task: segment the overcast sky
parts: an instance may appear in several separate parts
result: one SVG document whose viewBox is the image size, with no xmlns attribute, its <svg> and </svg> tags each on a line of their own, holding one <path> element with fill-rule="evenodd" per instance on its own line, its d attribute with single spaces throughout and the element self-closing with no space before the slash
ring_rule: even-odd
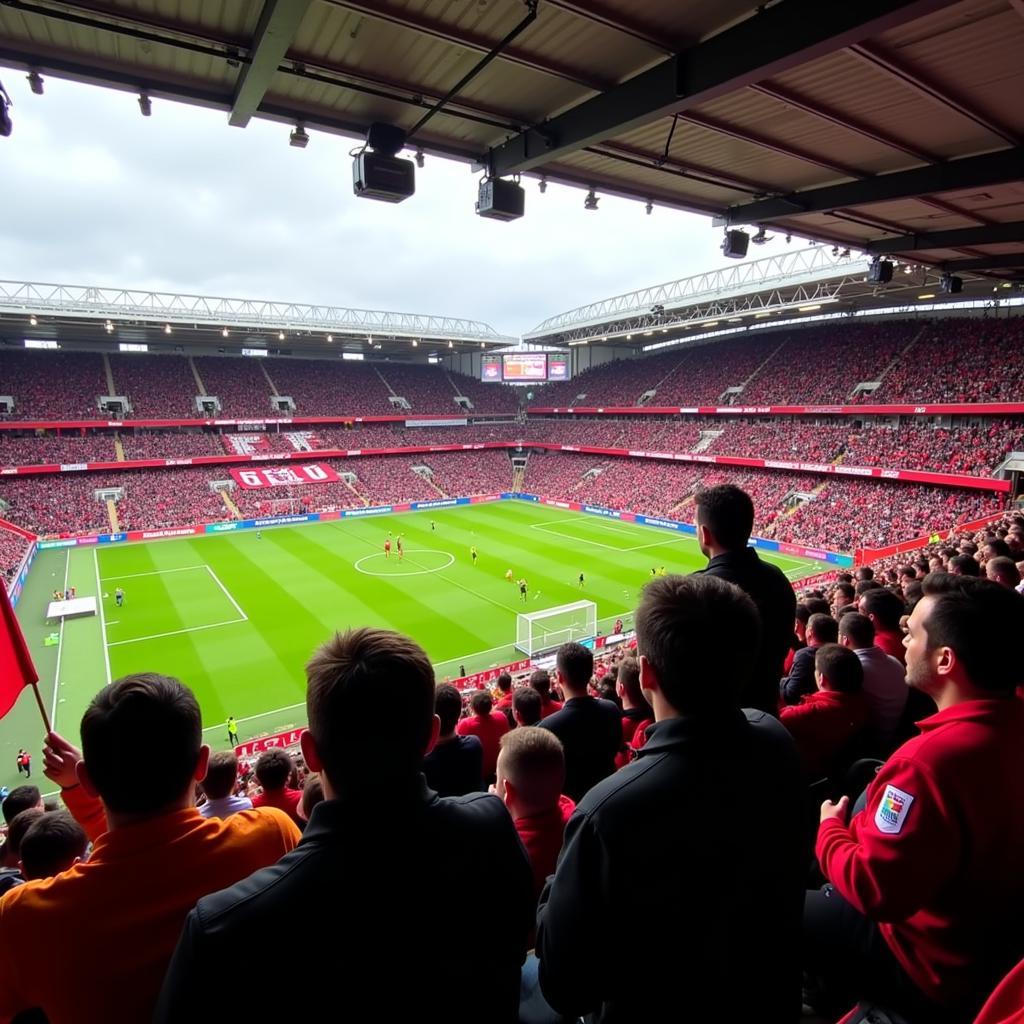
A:
<svg viewBox="0 0 1024 1024">
<path fill-rule="evenodd" d="M 583 210 L 583 191 L 552 185 L 542 197 L 534 181 L 528 182 L 526 217 L 508 224 L 479 219 L 472 211 L 477 181 L 468 166 L 431 157 L 417 174 L 417 195 L 397 206 L 355 198 L 351 186 L 351 141 L 313 131 L 305 151 L 288 146 L 288 127 L 254 119 L 246 129 L 229 128 L 225 113 L 154 99 L 152 118 L 142 118 L 135 95 L 46 77 L 44 96 L 31 95 L 24 72 L 0 68 L 0 79 L 13 99 L 14 134 L 0 143 L 3 213 L 0 217 L 0 277 L 6 279 L 185 291 L 209 295 L 284 300 L 468 317 L 485 320 L 503 333 L 520 334 L 554 313 L 642 286 L 668 281 L 726 263 L 718 249 L 721 233 L 705 218 L 662 209 L 647 217 L 642 204 L 603 196 L 597 213 Z M 750 252 L 756 258 L 779 250 L 779 240 Z"/>
</svg>

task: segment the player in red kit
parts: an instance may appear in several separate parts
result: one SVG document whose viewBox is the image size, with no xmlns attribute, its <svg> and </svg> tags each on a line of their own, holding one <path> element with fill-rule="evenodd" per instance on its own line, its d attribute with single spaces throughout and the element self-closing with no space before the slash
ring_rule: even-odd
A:
<svg viewBox="0 0 1024 1024">
<path fill-rule="evenodd" d="M 385 557 L 389 559 L 391 550 L 391 542 L 390 537 L 384 541 L 384 549 Z"/>
</svg>

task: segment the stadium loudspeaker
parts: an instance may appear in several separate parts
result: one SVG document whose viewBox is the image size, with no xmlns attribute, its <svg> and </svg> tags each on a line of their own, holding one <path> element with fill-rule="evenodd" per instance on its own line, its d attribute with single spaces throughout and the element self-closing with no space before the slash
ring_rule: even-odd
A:
<svg viewBox="0 0 1024 1024">
<path fill-rule="evenodd" d="M 405 146 L 406 138 L 404 130 L 396 126 L 380 122 L 373 122 L 367 131 L 366 143 L 369 148 L 377 152 L 390 156 L 394 156 Z"/>
<path fill-rule="evenodd" d="M 523 217 L 525 208 L 525 193 L 522 187 L 514 182 L 495 178 L 480 181 L 476 211 L 480 217 L 509 221 Z"/>
<path fill-rule="evenodd" d="M 941 284 L 941 288 L 944 293 L 949 294 L 958 294 L 962 292 L 963 288 L 963 280 L 958 276 L 946 274 L 942 277 Z"/>
<path fill-rule="evenodd" d="M 894 270 L 894 264 L 890 261 L 874 259 L 870 265 L 867 277 L 868 283 L 883 284 L 891 282 Z"/>
<path fill-rule="evenodd" d="M 750 236 L 742 230 L 732 229 L 725 232 L 721 247 L 724 256 L 728 258 L 743 259 L 747 254 Z"/>
<path fill-rule="evenodd" d="M 366 150 L 355 155 L 353 166 L 353 190 L 357 196 L 395 203 L 402 201 L 415 193 L 415 167 L 413 161 Z"/>
</svg>

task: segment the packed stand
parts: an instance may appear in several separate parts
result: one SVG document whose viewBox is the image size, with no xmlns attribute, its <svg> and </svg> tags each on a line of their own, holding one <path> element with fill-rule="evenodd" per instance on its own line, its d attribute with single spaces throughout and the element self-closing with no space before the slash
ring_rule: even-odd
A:
<svg viewBox="0 0 1024 1024">
<path fill-rule="evenodd" d="M 113 435 L 91 432 L 84 435 L 69 434 L 26 437 L 13 437 L 7 432 L 0 432 L 0 464 L 9 465 L 77 464 L 92 462 L 113 462 L 116 457 Z"/>
<path fill-rule="evenodd" d="M 370 363 L 279 358 L 268 357 L 263 362 L 280 395 L 292 398 L 295 404 L 295 414 L 305 416 L 390 415 L 396 411 L 389 401 L 389 393 L 374 364 Z"/>
<path fill-rule="evenodd" d="M 20 527 L 40 535 L 80 532 L 108 532 L 110 527 L 106 505 L 95 498 L 96 489 L 105 486 L 118 486 L 121 481 L 111 484 L 111 475 L 104 473 L 48 474 L 44 477 L 0 477 L 0 499 L 8 505 L 6 517 Z"/>
<path fill-rule="evenodd" d="M 244 517 L 249 518 L 281 514 L 336 510 L 359 507 L 365 504 L 360 496 L 343 480 L 313 484 L 275 487 L 268 489 L 248 489 L 237 487 L 231 493 L 232 500 Z M 352 466 L 335 463 L 334 468 L 340 472 L 352 472 Z M 282 501 L 292 502 L 293 507 L 287 510 L 282 507 Z"/>
<path fill-rule="evenodd" d="M 449 370 L 449 375 L 460 395 L 469 399 L 473 407 L 473 412 L 499 413 L 504 412 L 516 412 L 520 405 L 520 394 L 525 390 L 505 385 L 482 381 L 474 377 Z"/>
<path fill-rule="evenodd" d="M 136 471 L 119 479 L 118 486 L 123 487 L 123 494 L 115 505 L 122 530 L 153 530 L 199 522 L 224 520 L 232 517 L 219 492 L 210 489 L 211 474 L 209 469 L 168 469 L 154 472 Z"/>
<path fill-rule="evenodd" d="M 203 456 L 222 455 L 224 450 L 217 435 L 202 431 L 190 431 L 140 432 L 120 432 L 120 438 L 126 460 L 193 458 Z"/>
<path fill-rule="evenodd" d="M 194 356 L 194 363 L 207 394 L 218 399 L 221 407 L 219 415 L 228 418 L 270 418 L 277 415 L 284 415 L 271 407 L 271 389 L 258 358 L 222 356 Z"/>
<path fill-rule="evenodd" d="M 117 394 L 126 397 L 132 406 L 130 419 L 182 419 L 199 417 L 195 399 L 199 391 L 187 357 L 174 355 L 110 354 L 109 359 Z"/>
<path fill-rule="evenodd" d="M 419 463 L 397 456 L 381 456 L 355 459 L 343 467 L 356 474 L 359 484 L 359 490 L 374 504 L 389 504 L 410 501 L 425 501 L 440 498 L 439 493 L 427 480 L 413 471 L 412 466 Z"/>
<path fill-rule="evenodd" d="M 106 418 L 99 413 L 97 399 L 108 392 L 101 356 L 96 353 L 29 351 L 14 351 L 4 348 L 0 352 L 0 395 L 12 395 L 15 400 L 14 413 L 7 418 L 14 420 L 44 419 L 49 420 L 84 419 L 94 420 Z"/>
<path fill-rule="evenodd" d="M 425 455 L 422 462 L 433 472 L 432 482 L 450 497 L 468 496 L 488 494 L 498 494 L 509 490 L 512 478 L 512 466 L 507 452 L 502 450 L 476 452 L 471 455 L 463 453 L 436 453 Z"/>
<path fill-rule="evenodd" d="M 28 547 L 31 542 L 23 536 L 5 528 L 0 527 L 0 571 L 3 575 L 4 582 L 9 586 L 12 584 Z"/>
</svg>

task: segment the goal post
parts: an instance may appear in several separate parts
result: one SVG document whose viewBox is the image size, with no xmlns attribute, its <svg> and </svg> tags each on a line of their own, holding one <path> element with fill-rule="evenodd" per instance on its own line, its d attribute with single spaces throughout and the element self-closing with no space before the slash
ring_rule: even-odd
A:
<svg viewBox="0 0 1024 1024">
<path fill-rule="evenodd" d="M 580 601 L 530 613 L 517 614 L 517 631 L 515 647 L 531 658 L 553 650 L 567 642 L 574 641 L 580 642 L 595 639 L 597 624 L 597 607 L 593 601 Z"/>
</svg>

